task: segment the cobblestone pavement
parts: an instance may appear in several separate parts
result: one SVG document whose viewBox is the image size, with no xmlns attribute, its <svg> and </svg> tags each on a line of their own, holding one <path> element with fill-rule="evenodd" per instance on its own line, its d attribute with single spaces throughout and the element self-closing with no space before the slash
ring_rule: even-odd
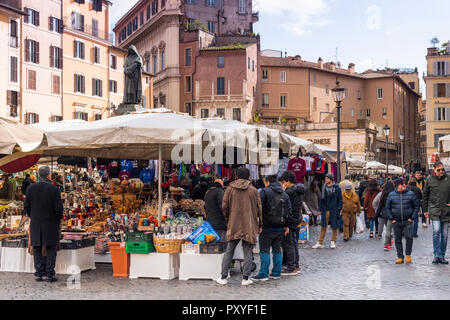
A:
<svg viewBox="0 0 450 320">
<path fill-rule="evenodd" d="M 319 227 L 311 227 L 311 240 L 299 246 L 301 263 L 301 272 L 298 276 L 284 277 L 279 280 L 272 280 L 247 287 L 242 287 L 240 269 L 234 269 L 228 285 L 223 287 L 210 280 L 197 280 L 181 281 L 177 279 L 168 281 L 156 279 L 126 279 L 112 278 L 112 266 L 107 264 L 97 264 L 97 269 L 81 273 L 81 289 L 69 289 L 66 284 L 67 275 L 61 275 L 58 283 L 36 283 L 32 274 L 20 273 L 0 273 L 0 299 L 185 299 L 205 300 L 212 299 L 242 300 L 289 299 L 423 299 L 450 299 L 450 269 L 448 265 L 432 265 L 432 231 L 430 226 L 425 229 L 419 225 L 419 238 L 414 239 L 412 264 L 395 265 L 395 247 L 389 252 L 383 251 L 382 240 L 369 239 L 367 229 L 364 233 L 355 235 L 352 241 L 344 243 L 340 233 L 337 243 L 337 247 L 334 251 L 328 247 L 332 232 L 328 231 L 324 249 L 311 249 L 318 236 Z M 255 262 L 260 259 L 255 254 Z M 376 281 L 378 273 L 380 282 Z"/>
</svg>

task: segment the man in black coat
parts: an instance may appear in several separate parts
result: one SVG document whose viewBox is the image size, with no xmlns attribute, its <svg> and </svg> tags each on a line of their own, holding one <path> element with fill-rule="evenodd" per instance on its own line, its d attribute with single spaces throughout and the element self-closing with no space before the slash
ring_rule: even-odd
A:
<svg viewBox="0 0 450 320">
<path fill-rule="evenodd" d="M 219 234 L 220 238 L 220 242 L 227 243 L 226 239 L 227 223 L 224 217 L 222 210 L 222 204 L 224 195 L 223 182 L 220 178 L 216 178 L 210 189 L 206 193 L 204 199 L 205 203 L 206 219 L 211 225 L 215 231 Z"/>
<path fill-rule="evenodd" d="M 39 168 L 39 182 L 31 185 L 27 188 L 24 208 L 26 213 L 30 218 L 30 241 L 33 248 L 36 281 L 42 281 L 45 275 L 48 282 L 58 281 L 55 275 L 55 267 L 57 251 L 57 246 L 59 242 L 60 232 L 60 224 L 63 212 L 63 206 L 59 189 L 50 182 L 50 169 L 47 165 Z"/>
<path fill-rule="evenodd" d="M 21 190 L 22 190 L 22 194 L 25 195 L 26 193 L 27 188 L 32 184 L 30 176 L 31 175 L 27 173 L 25 178 L 22 183 Z"/>
</svg>

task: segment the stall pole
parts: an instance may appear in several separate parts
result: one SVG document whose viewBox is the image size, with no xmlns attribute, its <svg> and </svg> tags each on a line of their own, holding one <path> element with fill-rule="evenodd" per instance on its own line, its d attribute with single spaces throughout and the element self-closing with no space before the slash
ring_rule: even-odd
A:
<svg viewBox="0 0 450 320">
<path fill-rule="evenodd" d="M 63 173 L 63 189 L 65 193 L 66 187 L 66 178 L 65 165 L 62 165 Z"/>
<path fill-rule="evenodd" d="M 53 172 L 53 154 L 51 157 L 51 172 Z"/>
<path fill-rule="evenodd" d="M 162 146 L 163 145 L 159 144 L 158 149 L 158 226 L 161 226 L 162 212 Z"/>
</svg>

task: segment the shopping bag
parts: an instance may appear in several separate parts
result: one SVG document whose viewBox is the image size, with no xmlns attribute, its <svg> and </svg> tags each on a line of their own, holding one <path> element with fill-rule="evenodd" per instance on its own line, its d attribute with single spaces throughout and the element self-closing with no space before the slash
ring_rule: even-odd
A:
<svg viewBox="0 0 450 320">
<path fill-rule="evenodd" d="M 357 216 L 356 223 L 356 233 L 360 233 L 364 232 L 364 227 L 363 216 L 361 215 L 359 216 Z"/>
</svg>

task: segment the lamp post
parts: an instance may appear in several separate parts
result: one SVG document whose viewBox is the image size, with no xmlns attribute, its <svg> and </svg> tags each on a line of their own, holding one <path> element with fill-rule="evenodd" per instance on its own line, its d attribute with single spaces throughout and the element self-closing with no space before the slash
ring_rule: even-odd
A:
<svg viewBox="0 0 450 320">
<path fill-rule="evenodd" d="M 340 179 L 340 167 L 341 169 L 340 162 L 340 120 L 341 104 L 344 98 L 344 95 L 345 89 L 339 87 L 339 82 L 337 77 L 336 79 L 336 87 L 332 89 L 331 90 L 333 94 L 334 100 L 336 102 L 337 114 L 337 168 L 338 166 L 337 173 L 337 180 L 338 184 L 341 180 Z"/>
<path fill-rule="evenodd" d="M 387 180 L 388 172 L 388 138 L 390 131 L 390 127 L 386 124 L 384 128 L 383 128 L 385 136 L 386 136 L 386 178 Z"/>
<path fill-rule="evenodd" d="M 403 176 L 404 174 L 403 169 L 404 165 L 403 150 L 404 146 L 403 145 L 404 137 L 404 133 L 401 132 L 399 135 L 399 137 L 401 141 L 401 159 L 402 171 Z"/>
</svg>

